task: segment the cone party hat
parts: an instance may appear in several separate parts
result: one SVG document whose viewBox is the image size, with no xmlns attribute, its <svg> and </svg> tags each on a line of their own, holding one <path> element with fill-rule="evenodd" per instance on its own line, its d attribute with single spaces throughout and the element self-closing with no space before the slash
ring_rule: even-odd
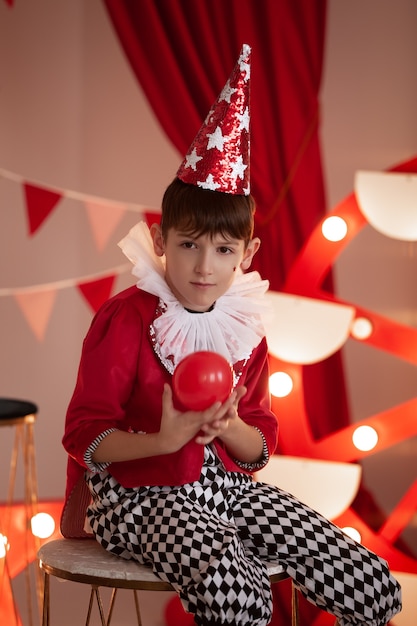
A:
<svg viewBox="0 0 417 626">
<path fill-rule="evenodd" d="M 251 47 L 244 43 L 234 69 L 218 98 L 212 107 L 189 149 L 177 173 L 177 177 L 185 183 L 195 185 L 205 189 L 232 194 L 249 195 L 250 191 L 250 174 L 249 170 L 250 144 L 250 137 L 249 128 L 250 122 L 249 99 Z"/>
</svg>

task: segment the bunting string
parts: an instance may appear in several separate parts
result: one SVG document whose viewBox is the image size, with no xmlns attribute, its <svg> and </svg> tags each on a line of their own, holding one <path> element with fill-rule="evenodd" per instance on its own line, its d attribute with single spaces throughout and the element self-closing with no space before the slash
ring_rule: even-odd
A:
<svg viewBox="0 0 417 626">
<path fill-rule="evenodd" d="M 131 263 L 126 263 L 101 272 L 76 278 L 63 279 L 53 282 L 33 285 L 20 287 L 0 287 L 0 297 L 13 296 L 19 294 L 27 294 L 48 291 L 56 291 L 73 287 L 77 287 L 87 283 L 92 283 L 111 276 L 114 277 L 126 273 L 133 268 Z"/>
<path fill-rule="evenodd" d="M 21 175 L 0 167 L 0 179 L 4 179 L 21 186 L 25 203 L 29 229 L 29 236 L 33 236 L 55 209 L 63 198 L 69 198 L 82 203 L 88 217 L 97 249 L 103 250 L 127 210 L 137 213 L 150 224 L 160 219 L 160 210 L 148 207 L 142 204 L 127 203 L 41 183 L 37 181 L 26 179 Z M 116 277 L 132 269 L 131 264 L 127 263 L 98 273 L 46 283 L 20 287 L 0 287 L 0 297 L 11 297 L 16 303 L 34 334 L 40 342 L 44 339 L 54 307 L 58 290 L 76 288 L 91 308 L 94 314 L 111 295 Z"/>
<path fill-rule="evenodd" d="M 102 206 L 103 205 L 119 207 L 122 206 L 126 210 L 141 213 L 148 211 L 159 213 L 159 209 L 155 208 L 149 208 L 148 206 L 137 203 L 130 203 L 118 201 L 103 197 L 79 192 L 74 190 L 53 186 L 39 181 L 29 180 L 19 174 L 10 171 L 6 169 L 0 168 L 0 178 L 6 179 L 22 185 L 28 185 L 42 190 L 47 190 L 56 194 L 61 197 L 68 198 L 83 202 L 95 204 Z"/>
</svg>

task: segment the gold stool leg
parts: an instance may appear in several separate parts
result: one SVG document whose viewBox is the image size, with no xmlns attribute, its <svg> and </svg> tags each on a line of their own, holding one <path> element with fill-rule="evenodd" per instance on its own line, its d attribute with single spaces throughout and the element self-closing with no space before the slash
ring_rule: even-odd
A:
<svg viewBox="0 0 417 626">
<path fill-rule="evenodd" d="M 8 490 L 7 497 L 5 514 L 2 525 L 1 532 L 9 542 L 10 535 L 12 512 L 12 506 L 14 498 L 17 470 L 17 464 L 21 442 L 23 424 L 16 424 L 14 439 L 10 462 Z M 13 604 L 15 624 L 19 623 L 18 609 L 8 565 L 8 545 L 5 545 L 5 554 L 1 568 L 0 577 L 0 599 L 6 584 L 9 584 Z"/>
<path fill-rule="evenodd" d="M 118 589 L 117 588 L 113 588 L 109 606 L 108 614 L 107 615 L 106 626 L 110 626 L 115 602 Z M 138 593 L 136 589 L 133 589 L 133 591 L 137 621 L 137 625 L 142 626 L 142 622 L 141 618 L 139 602 Z"/>
<path fill-rule="evenodd" d="M 38 513 L 38 484 L 37 479 L 35 450 L 34 433 L 35 415 L 28 415 L 25 420 L 22 442 L 23 449 L 25 493 L 26 518 L 27 532 L 30 539 L 34 544 L 35 552 L 37 553 L 41 544 L 40 539 L 32 534 L 31 529 L 31 518 Z M 43 583 L 40 568 L 36 567 L 34 572 L 35 580 L 36 597 L 40 616 L 42 604 L 42 585 Z M 27 565 L 26 572 L 28 595 L 30 597 L 32 587 L 30 577 L 30 564 L 28 560 Z M 30 611 L 30 624 L 32 624 L 32 616 Z"/>
<path fill-rule="evenodd" d="M 105 617 L 104 609 L 102 601 L 99 587 L 96 585 L 91 585 L 91 589 L 89 605 L 85 626 L 89 626 L 94 600 L 95 597 L 100 615 L 101 625 L 103 626 L 107 626 L 107 621 Z"/>
<path fill-rule="evenodd" d="M 298 592 L 295 586 L 293 580 L 291 584 L 292 586 L 292 626 L 299 626 L 299 611 Z"/>
<path fill-rule="evenodd" d="M 44 574 L 43 591 L 43 599 L 42 622 L 42 626 L 49 626 L 50 622 L 50 579 L 49 575 L 46 571 Z"/>
<path fill-rule="evenodd" d="M 108 626 L 110 625 L 114 606 L 117 594 L 117 588 L 113 588 L 112 591 L 109 607 L 107 615 L 106 624 Z"/>
<path fill-rule="evenodd" d="M 133 591 L 135 604 L 137 618 L 138 626 L 142 626 L 142 622 L 141 618 L 140 609 L 139 603 L 138 592 L 135 588 Z"/>
</svg>

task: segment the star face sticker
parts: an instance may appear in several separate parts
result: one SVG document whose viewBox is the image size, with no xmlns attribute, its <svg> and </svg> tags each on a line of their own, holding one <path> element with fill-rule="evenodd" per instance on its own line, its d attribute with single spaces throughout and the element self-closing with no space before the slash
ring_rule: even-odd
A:
<svg viewBox="0 0 417 626">
<path fill-rule="evenodd" d="M 204 189 L 206 189 L 214 191 L 220 187 L 220 185 L 214 181 L 213 176 L 212 174 L 209 174 L 206 179 L 205 181 L 198 181 L 198 186 Z"/>
<path fill-rule="evenodd" d="M 196 166 L 199 161 L 202 160 L 203 157 L 197 155 L 197 152 L 195 147 L 192 152 L 186 155 L 185 160 L 185 167 L 187 168 L 191 167 L 192 171 L 196 171 Z"/>
<path fill-rule="evenodd" d="M 207 150 L 215 148 L 222 152 L 224 148 L 224 144 L 226 139 L 223 137 L 222 132 L 219 126 L 217 126 L 213 134 L 212 132 L 207 134 L 208 139 Z"/>
</svg>

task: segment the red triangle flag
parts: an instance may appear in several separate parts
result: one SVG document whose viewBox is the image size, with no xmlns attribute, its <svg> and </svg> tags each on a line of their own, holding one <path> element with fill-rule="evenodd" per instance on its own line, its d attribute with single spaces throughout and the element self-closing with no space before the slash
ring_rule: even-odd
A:
<svg viewBox="0 0 417 626">
<path fill-rule="evenodd" d="M 87 301 L 95 313 L 96 313 L 102 304 L 110 297 L 113 285 L 115 279 L 115 275 L 112 275 L 89 282 L 79 283 L 77 286 L 79 290 Z"/>
<path fill-rule="evenodd" d="M 161 212 L 157 212 L 145 211 L 144 213 L 146 222 L 149 227 L 154 223 L 160 224 L 161 218 Z"/>
<path fill-rule="evenodd" d="M 58 202 L 62 197 L 61 193 L 37 186 L 32 185 L 28 183 L 23 184 L 26 200 L 27 211 L 29 223 L 29 234 L 33 235 L 55 207 Z"/>
<path fill-rule="evenodd" d="M 5 0 L 6 4 L 10 7 L 13 7 L 14 3 L 14 0 Z"/>
</svg>

